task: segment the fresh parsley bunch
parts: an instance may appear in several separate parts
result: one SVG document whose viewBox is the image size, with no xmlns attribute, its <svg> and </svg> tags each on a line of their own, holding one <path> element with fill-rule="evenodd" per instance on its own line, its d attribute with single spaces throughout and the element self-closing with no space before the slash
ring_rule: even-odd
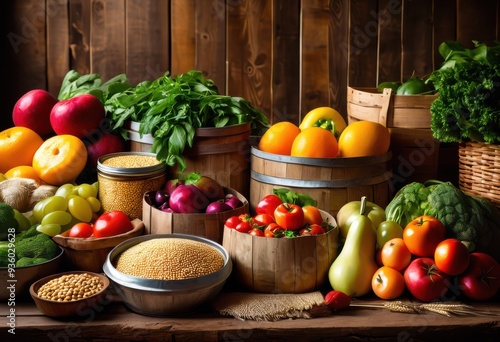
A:
<svg viewBox="0 0 500 342">
<path fill-rule="evenodd" d="M 500 45 L 490 46 L 474 41 L 475 49 L 465 49 L 462 44 L 454 41 L 448 41 L 441 44 L 438 50 L 444 59 L 442 66 L 431 74 L 429 81 L 433 83 L 439 94 L 438 98 L 431 104 L 431 128 L 436 139 L 442 142 L 464 142 L 469 141 L 496 144 L 500 142 Z"/>
</svg>

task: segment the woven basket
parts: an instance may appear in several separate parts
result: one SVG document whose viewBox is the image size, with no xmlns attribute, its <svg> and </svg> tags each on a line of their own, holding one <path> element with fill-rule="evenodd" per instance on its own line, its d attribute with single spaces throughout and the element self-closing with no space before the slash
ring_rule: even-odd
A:
<svg viewBox="0 0 500 342">
<path fill-rule="evenodd" d="M 488 144 L 472 142 L 467 142 L 459 146 L 459 186 L 461 190 L 470 195 L 487 199 L 500 208 L 500 145 Z"/>
</svg>

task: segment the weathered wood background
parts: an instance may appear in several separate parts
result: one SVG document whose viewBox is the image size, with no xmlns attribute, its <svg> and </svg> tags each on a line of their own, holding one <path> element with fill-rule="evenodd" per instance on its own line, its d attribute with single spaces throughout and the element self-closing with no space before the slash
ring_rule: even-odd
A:
<svg viewBox="0 0 500 342">
<path fill-rule="evenodd" d="M 427 75 L 443 61 L 436 50 L 443 40 L 457 40 L 469 46 L 476 40 L 492 43 L 500 37 L 500 0 L 225 0 L 11 0 L 2 2 L 3 30 L 1 52 L 4 90 L 0 111 L 2 128 L 10 126 L 12 106 L 21 95 L 34 88 L 44 88 L 57 95 L 62 79 L 69 69 L 74 69 L 81 73 L 100 73 L 104 80 L 125 72 L 132 83 L 159 77 L 168 70 L 173 76 L 196 68 L 215 81 L 221 93 L 244 97 L 266 114 L 272 122 L 286 120 L 298 123 L 308 110 L 318 106 L 331 106 L 346 115 L 346 86 L 375 86 L 382 81 L 407 79 L 414 71 L 417 76 Z"/>
</svg>

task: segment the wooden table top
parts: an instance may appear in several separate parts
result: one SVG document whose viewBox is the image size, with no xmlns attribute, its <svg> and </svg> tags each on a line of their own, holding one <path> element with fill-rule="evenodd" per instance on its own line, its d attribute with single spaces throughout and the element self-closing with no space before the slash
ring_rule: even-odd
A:
<svg viewBox="0 0 500 342">
<path fill-rule="evenodd" d="M 111 293 L 109 300 L 105 305 L 87 312 L 82 317 L 64 318 L 51 318 L 42 314 L 30 298 L 15 302 L 15 316 L 12 320 L 8 317 L 11 307 L 1 304 L 0 313 L 4 322 L 0 327 L 1 341 L 107 341 L 111 340 L 128 341 L 231 341 L 252 340 L 279 341 L 378 340 L 417 341 L 447 340 L 462 341 L 498 341 L 500 336 L 500 315 L 448 317 L 430 312 L 418 314 L 398 313 L 382 308 L 369 308 L 353 306 L 343 311 L 320 317 L 286 319 L 272 322 L 243 320 L 217 315 L 208 305 L 196 313 L 181 317 L 154 317 L 137 314 L 129 310 L 117 295 Z M 500 313 L 500 301 L 496 300 L 491 302 L 481 303 L 469 303 L 479 310 L 493 310 Z M 371 298 L 361 300 L 355 299 L 352 304 L 383 303 L 382 300 Z M 13 323 L 15 334 L 9 333 L 9 322 Z"/>
</svg>

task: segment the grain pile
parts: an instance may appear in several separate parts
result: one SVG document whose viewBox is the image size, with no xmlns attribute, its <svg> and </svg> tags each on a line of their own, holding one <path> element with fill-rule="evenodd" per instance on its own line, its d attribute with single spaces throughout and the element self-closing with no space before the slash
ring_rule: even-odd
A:
<svg viewBox="0 0 500 342">
<path fill-rule="evenodd" d="M 204 243 L 187 239 L 175 238 L 158 238 L 145 241 L 131 247 L 125 251 L 117 258 L 115 266 L 118 271 L 130 275 L 148 279 L 169 280 L 179 280 L 207 275 L 215 272 L 221 269 L 224 264 L 224 259 L 220 252 L 214 248 Z"/>
</svg>

